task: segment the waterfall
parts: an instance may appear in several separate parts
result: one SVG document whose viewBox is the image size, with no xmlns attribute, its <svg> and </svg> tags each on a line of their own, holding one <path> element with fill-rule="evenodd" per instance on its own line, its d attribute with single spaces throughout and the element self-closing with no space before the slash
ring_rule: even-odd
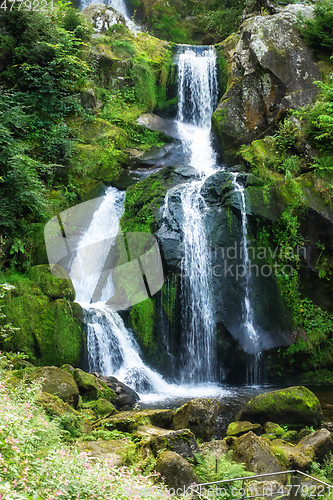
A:
<svg viewBox="0 0 333 500">
<path fill-rule="evenodd" d="M 260 373 L 260 360 L 261 356 L 260 337 L 255 327 L 254 320 L 254 315 L 250 295 L 251 289 L 250 276 L 251 278 L 248 244 L 247 238 L 248 234 L 248 225 L 246 209 L 246 202 L 244 186 L 238 181 L 238 174 L 233 174 L 233 183 L 236 193 L 239 193 L 241 201 L 240 205 L 241 209 L 242 251 L 244 269 L 245 273 L 244 286 L 243 315 L 244 321 L 243 325 L 246 345 L 249 358 L 247 369 L 247 383 L 250 385 L 255 385 L 259 384 L 261 378 Z"/>
<path fill-rule="evenodd" d="M 102 3 L 113 8 L 121 14 L 125 18 L 126 24 L 130 29 L 134 31 L 138 31 L 139 27 L 134 23 L 128 11 L 128 8 L 125 0 L 103 0 L 99 2 L 92 0 L 81 0 L 80 6 L 82 10 L 88 6 L 92 4 L 98 3 Z"/>
<path fill-rule="evenodd" d="M 119 232 L 119 221 L 123 213 L 125 193 L 109 187 L 105 194 L 89 225 L 83 233 L 80 238 L 74 255 L 71 260 L 69 274 L 76 292 L 76 300 L 83 307 L 85 322 L 87 326 L 87 340 L 89 371 L 99 371 L 104 375 L 113 375 L 117 377 L 140 393 L 168 391 L 170 387 L 159 374 L 146 366 L 140 357 L 139 348 L 131 332 L 127 330 L 120 315 L 104 303 L 113 296 L 115 291 L 112 280 L 112 272 L 109 273 L 108 279 L 104 280 L 104 286 L 100 294 L 101 301 L 94 303 L 93 298 L 106 262 L 113 240 Z M 91 274 L 91 267 L 95 271 Z"/>
<path fill-rule="evenodd" d="M 205 179 L 216 170 L 216 156 L 211 141 L 210 119 L 217 103 L 217 74 L 215 49 L 211 47 L 194 47 L 181 45 L 178 49 L 177 57 L 178 63 L 178 95 L 179 101 L 177 123 L 184 150 L 188 156 L 189 164 L 198 171 L 201 178 L 184 184 L 181 189 L 181 201 L 183 213 L 182 227 L 184 256 L 181 264 L 182 306 L 181 381 L 189 383 L 208 382 L 216 380 L 216 361 L 215 328 L 211 292 L 211 273 L 210 250 L 205 228 L 206 205 L 200 191 Z M 164 213 L 167 213 L 168 195 L 165 200 Z"/>
</svg>

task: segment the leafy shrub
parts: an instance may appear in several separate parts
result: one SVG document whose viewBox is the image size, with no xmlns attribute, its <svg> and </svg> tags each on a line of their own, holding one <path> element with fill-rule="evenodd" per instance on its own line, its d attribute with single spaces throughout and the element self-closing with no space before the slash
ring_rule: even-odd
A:
<svg viewBox="0 0 333 500">
<path fill-rule="evenodd" d="M 204 456 L 197 454 L 196 457 L 197 464 L 195 467 L 195 471 L 202 483 L 206 483 L 231 479 L 234 479 L 240 477 L 246 477 L 254 475 L 253 473 L 246 470 L 245 464 L 237 463 L 232 460 L 232 451 L 230 451 L 218 458 L 212 455 Z M 222 484 L 226 491 L 226 495 L 223 498 L 232 498 L 231 489 L 236 488 L 238 489 L 242 487 L 242 481 Z M 223 497 L 218 495 L 217 499 L 221 498 Z"/>
<path fill-rule="evenodd" d="M 313 46 L 316 51 L 324 50 L 331 53 L 333 50 L 333 4 L 328 0 L 323 0 L 314 6 L 314 19 L 302 20 L 301 30 L 307 43 Z"/>
<path fill-rule="evenodd" d="M 81 452 L 77 447 L 65 445 L 62 440 L 63 432 L 56 421 L 48 420 L 40 408 L 36 405 L 35 397 L 41 387 L 36 383 L 28 387 L 24 383 L 7 384 L 3 374 L 0 378 L 0 444 L 1 448 L 0 463 L 0 472 L 1 476 L 0 491 L 1 498 L 15 500 L 47 500 L 59 497 L 65 500 L 98 498 L 100 500 L 124 500 L 141 497 L 149 500 L 172 497 L 162 486 L 153 485 L 153 481 L 158 474 L 154 473 L 143 476 L 137 468 L 116 467 L 111 459 L 93 460 L 87 453 Z"/>
</svg>

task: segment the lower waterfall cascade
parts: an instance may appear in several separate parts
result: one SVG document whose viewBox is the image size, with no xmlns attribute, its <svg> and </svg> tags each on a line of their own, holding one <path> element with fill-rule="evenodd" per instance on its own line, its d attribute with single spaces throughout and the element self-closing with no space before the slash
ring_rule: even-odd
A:
<svg viewBox="0 0 333 500">
<path fill-rule="evenodd" d="M 105 279 L 97 302 L 94 293 L 99 283 L 110 248 L 110 240 L 119 234 L 120 219 L 124 211 L 125 194 L 112 187 L 108 188 L 90 223 L 81 236 L 71 263 L 73 269 L 80 269 L 85 277 L 78 279 L 75 272 L 72 279 L 76 294 L 76 300 L 84 308 L 84 318 L 87 330 L 87 341 L 89 370 L 116 377 L 138 392 L 142 400 L 151 400 L 172 397 L 195 397 L 220 394 L 222 389 L 218 384 L 216 328 L 211 290 L 211 252 L 210 243 L 205 229 L 206 203 L 201 193 L 202 186 L 210 176 L 225 167 L 219 164 L 212 140 L 210 119 L 218 100 L 217 66 L 215 49 L 209 46 L 197 47 L 179 45 L 177 50 L 179 107 L 176 122 L 187 162 L 197 173 L 196 178 L 176 187 L 181 193 L 183 248 L 181 264 L 181 297 L 182 317 L 181 352 L 176 356 L 180 361 L 180 376 L 177 383 L 166 381 L 158 372 L 148 367 L 143 361 L 138 344 L 131 330 L 126 327 L 122 317 L 105 303 L 115 293 L 111 274 Z M 255 329 L 250 297 L 250 284 L 247 276 L 244 285 L 244 326 L 251 352 L 255 353 L 255 366 L 249 369 L 248 383 L 255 384 L 259 382 L 259 363 L 260 353 L 258 336 Z M 241 215 L 242 243 L 244 250 L 244 265 L 248 267 L 246 203 L 244 189 L 238 179 L 237 174 L 233 174 L 234 189 L 241 196 Z M 101 241 L 100 251 L 91 256 L 94 260 L 94 274 L 87 276 L 80 254 L 80 249 Z M 171 192 L 167 192 L 162 210 L 164 219 L 168 217 L 168 205 Z M 165 337 L 164 344 L 169 356 L 174 356 L 169 347 L 169 340 Z"/>
</svg>

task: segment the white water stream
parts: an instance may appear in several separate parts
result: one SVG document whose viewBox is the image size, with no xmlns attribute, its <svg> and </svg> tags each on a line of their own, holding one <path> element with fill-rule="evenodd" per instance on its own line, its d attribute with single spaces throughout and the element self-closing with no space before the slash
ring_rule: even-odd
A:
<svg viewBox="0 0 333 500">
<path fill-rule="evenodd" d="M 216 359 L 215 328 L 211 292 L 211 276 L 210 247 L 205 228 L 206 203 L 200 193 L 201 188 L 205 181 L 216 169 L 216 156 L 211 139 L 211 116 L 217 104 L 217 78 L 216 53 L 214 47 L 200 47 L 180 46 L 178 50 L 178 92 L 179 100 L 177 122 L 183 146 L 189 157 L 189 165 L 195 168 L 201 177 L 186 184 L 182 187 L 181 199 L 183 212 L 183 248 L 184 256 L 182 262 L 183 320 L 182 359 L 182 381 L 192 383 L 216 381 Z"/>
<path fill-rule="evenodd" d="M 251 302 L 251 285 L 250 280 L 251 276 L 250 269 L 250 263 L 247 236 L 248 238 L 248 224 L 246 208 L 245 188 L 238 180 L 238 174 L 233 174 L 233 183 L 236 193 L 239 193 L 241 200 L 241 216 L 242 238 L 242 251 L 245 273 L 243 311 L 244 325 L 248 352 L 253 355 L 253 361 L 248 365 L 247 372 L 247 383 L 250 385 L 257 385 L 260 381 L 260 360 L 261 356 L 260 347 L 260 337 L 255 327 L 253 310 Z"/>
</svg>

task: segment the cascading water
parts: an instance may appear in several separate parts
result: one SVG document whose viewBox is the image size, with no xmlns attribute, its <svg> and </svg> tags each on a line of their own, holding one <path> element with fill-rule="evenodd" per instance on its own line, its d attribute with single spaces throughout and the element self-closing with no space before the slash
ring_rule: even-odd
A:
<svg viewBox="0 0 333 500">
<path fill-rule="evenodd" d="M 242 251 L 244 270 L 244 297 L 243 306 L 244 328 L 245 341 L 247 346 L 247 350 L 250 354 L 251 358 L 249 361 L 247 369 L 247 383 L 250 385 L 257 385 L 260 381 L 260 360 L 261 356 L 260 347 L 260 338 L 254 323 L 254 317 L 250 294 L 251 290 L 250 277 L 251 277 L 248 244 L 247 238 L 248 234 L 248 225 L 246 209 L 246 202 L 244 186 L 238 181 L 238 174 L 233 174 L 233 183 L 236 193 L 239 193 L 241 200 L 240 206 L 241 210 L 242 247 Z"/>
<path fill-rule="evenodd" d="M 125 193 L 111 187 L 106 192 L 92 218 L 90 223 L 81 236 L 69 266 L 69 274 L 72 280 L 76 293 L 76 301 L 82 305 L 87 331 L 88 362 L 90 371 L 96 371 L 108 376 L 113 375 L 131 387 L 139 393 L 142 400 L 166 399 L 170 397 L 202 396 L 207 394 L 207 387 L 201 387 L 177 386 L 166 382 L 162 376 L 145 365 L 140 355 L 140 349 L 131 332 L 126 327 L 120 315 L 109 307 L 105 302 L 115 294 L 111 271 L 102 281 L 106 261 L 114 238 L 119 234 L 119 221 L 123 213 Z M 99 301 L 94 303 L 94 297 L 98 288 Z M 211 393 L 221 392 L 214 387 Z M 93 266 L 94 273 L 90 274 Z"/>
<path fill-rule="evenodd" d="M 130 332 L 126 328 L 122 319 L 119 314 L 108 307 L 105 302 L 114 295 L 114 289 L 111 272 L 108 279 L 104 280 L 104 286 L 100 292 L 100 302 L 92 303 L 96 288 L 100 282 L 106 260 L 108 256 L 112 242 L 119 232 L 119 222 L 124 210 L 124 192 L 120 192 L 115 188 L 108 188 L 104 197 L 99 207 L 95 212 L 89 226 L 81 237 L 70 265 L 70 274 L 76 293 L 76 301 L 80 303 L 84 310 L 85 322 L 87 326 L 88 361 L 90 371 L 98 371 L 105 375 L 114 375 L 132 387 L 139 392 L 154 392 L 167 391 L 168 385 L 158 373 L 148 368 L 141 359 L 138 346 Z M 92 261 L 94 269 L 94 274 L 90 274 Z M 79 275 L 84 277 L 77 279 Z"/>
<path fill-rule="evenodd" d="M 100 2 L 98 2 L 104 4 L 113 8 L 121 14 L 125 18 L 126 24 L 128 27 L 134 31 L 138 31 L 139 27 L 133 22 L 129 13 L 127 5 L 125 0 L 104 0 Z M 99 3 L 92 0 L 81 0 L 80 6 L 81 5 L 82 10 L 88 6 L 92 4 Z"/>
<path fill-rule="evenodd" d="M 215 380 L 216 362 L 215 330 L 211 295 L 210 276 L 211 270 L 209 245 L 204 224 L 206 205 L 200 191 L 205 179 L 216 169 L 216 157 L 211 141 L 210 119 L 217 103 L 217 80 L 216 55 L 214 47 L 201 47 L 179 46 L 177 57 L 178 61 L 178 94 L 179 100 L 177 122 L 183 147 L 189 158 L 189 164 L 197 170 L 200 176 L 200 180 L 194 180 L 182 186 L 181 199 L 183 214 L 183 222 L 182 227 L 184 256 L 181 263 L 182 279 L 182 308 L 183 312 L 181 362 L 181 381 L 188 383 L 209 382 Z M 166 214 L 168 207 L 168 197 L 166 197 L 164 210 Z"/>
</svg>

